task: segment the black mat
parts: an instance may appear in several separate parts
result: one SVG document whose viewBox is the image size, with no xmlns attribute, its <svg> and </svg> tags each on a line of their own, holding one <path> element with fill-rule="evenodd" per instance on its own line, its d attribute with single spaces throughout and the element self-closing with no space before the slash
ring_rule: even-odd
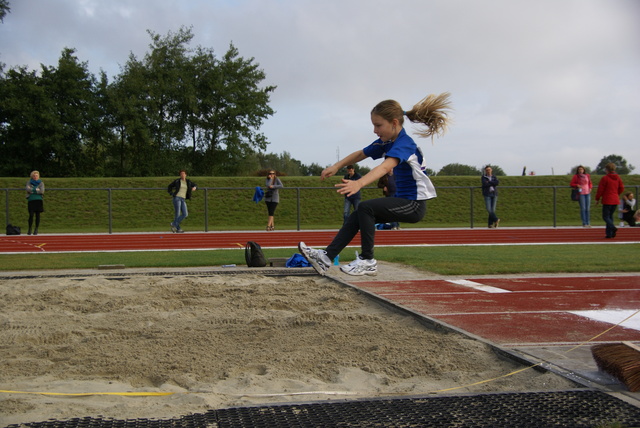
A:
<svg viewBox="0 0 640 428">
<path fill-rule="evenodd" d="M 25 427 L 58 427 L 62 428 L 83 427 L 204 427 L 208 428 L 257 427 L 433 427 L 600 427 L 606 426 L 625 427 L 640 426 L 640 408 L 602 392 L 594 390 L 572 390 L 570 391 L 527 393 L 502 393 L 456 396 L 438 396 L 389 399 L 342 401 L 232 408 L 215 410 L 174 419 L 129 419 L 77 418 L 61 421 L 56 420 L 9 426 L 10 428 Z"/>
</svg>

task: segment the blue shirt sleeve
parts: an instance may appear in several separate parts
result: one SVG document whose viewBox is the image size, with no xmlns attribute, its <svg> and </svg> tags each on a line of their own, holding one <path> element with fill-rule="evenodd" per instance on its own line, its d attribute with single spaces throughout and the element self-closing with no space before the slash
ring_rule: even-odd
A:
<svg viewBox="0 0 640 428">
<path fill-rule="evenodd" d="M 393 143 L 384 143 L 379 139 L 363 149 L 364 154 L 369 157 L 375 160 L 383 157 L 386 151 L 385 147 Z"/>
<path fill-rule="evenodd" d="M 406 132 L 403 128 L 394 142 L 383 142 L 379 139 L 375 141 L 363 149 L 365 155 L 375 160 L 384 156 L 388 156 L 396 158 L 401 162 L 406 162 L 416 151 L 417 147 L 413 139 L 406 134 Z"/>
</svg>

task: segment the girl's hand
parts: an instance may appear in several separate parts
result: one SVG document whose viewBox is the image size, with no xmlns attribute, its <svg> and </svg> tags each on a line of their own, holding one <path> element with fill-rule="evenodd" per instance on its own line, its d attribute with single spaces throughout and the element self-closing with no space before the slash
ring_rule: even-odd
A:
<svg viewBox="0 0 640 428">
<path fill-rule="evenodd" d="M 338 189 L 337 192 L 344 195 L 350 196 L 356 193 L 361 190 L 362 186 L 360 183 L 360 180 L 355 180 L 341 179 L 342 182 L 335 185 Z"/>
<path fill-rule="evenodd" d="M 331 166 L 324 169 L 321 174 L 321 180 L 325 180 L 327 178 L 332 176 L 336 174 L 338 170 L 338 168 L 334 166 Z"/>
</svg>

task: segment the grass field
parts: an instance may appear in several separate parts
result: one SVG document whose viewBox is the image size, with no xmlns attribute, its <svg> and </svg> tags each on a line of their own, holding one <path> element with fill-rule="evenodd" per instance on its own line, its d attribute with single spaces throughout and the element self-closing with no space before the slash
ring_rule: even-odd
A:
<svg viewBox="0 0 640 428">
<path fill-rule="evenodd" d="M 173 216 L 171 200 L 165 189 L 173 177 L 53 179 L 42 178 L 46 185 L 45 204 L 40 233 L 108 232 L 110 210 L 112 232 L 166 231 Z M 495 246 L 488 255 L 487 247 L 378 248 L 375 256 L 382 260 L 403 263 L 440 274 L 478 275 L 483 274 L 578 272 L 638 272 L 637 259 L 629 254 L 640 254 L 640 245 Z M 263 203 L 257 204 L 252 201 L 254 188 L 264 184 L 264 177 L 190 177 L 200 186 L 189 206 L 189 217 L 183 224 L 189 231 L 216 230 L 260 230 L 266 222 L 266 209 Z M 557 226 L 580 225 L 578 205 L 569 198 L 569 176 L 502 177 L 497 211 L 502 220 L 501 227 L 518 226 L 554 226 L 554 217 Z M 225 264 L 244 264 L 242 250 L 220 250 L 214 251 L 60 254 L 0 255 L 0 270 L 17 270 L 83 268 L 94 268 L 101 264 L 123 264 L 129 267 L 168 267 L 217 266 Z M 338 178 L 322 182 L 316 177 L 284 177 L 280 179 L 287 188 L 281 190 L 281 202 L 276 213 L 276 226 L 281 229 L 307 229 L 335 229 L 341 225 L 343 198 L 332 189 Z M 485 227 L 486 217 L 478 177 L 433 177 L 439 196 L 428 202 L 428 212 L 424 220 L 414 225 L 402 224 L 403 228 L 414 227 L 469 227 L 472 219 L 475 227 Z M 26 228 L 27 216 L 24 188 L 27 178 L 0 178 L 0 189 L 4 189 L 6 209 L 0 212 L 0 219 L 17 225 Z M 637 193 L 640 186 L 640 175 L 622 176 L 626 187 Z M 295 249 L 268 250 L 269 257 L 289 257 Z M 380 197 L 380 189 L 363 189 L 363 199 Z M 592 206 L 592 225 L 602 224 L 599 208 Z M 352 260 L 351 251 L 346 250 L 341 257 L 342 262 Z M 592 180 L 597 184 L 599 177 L 593 176 Z"/>
<path fill-rule="evenodd" d="M 495 274 L 640 272 L 637 257 L 629 257 L 630 254 L 640 254 L 640 244 L 620 245 L 552 245 L 473 247 L 385 247 L 376 249 L 376 259 L 403 264 L 441 275 L 480 275 Z M 0 255 L 0 271 L 96 268 L 100 265 L 121 264 L 127 267 L 201 267 L 234 264 L 245 267 L 244 250 L 192 251 L 128 252 L 116 253 L 14 254 Z M 297 249 L 264 249 L 266 257 L 290 257 Z M 354 251 L 348 247 L 341 255 L 340 261 L 344 263 L 354 259 Z"/>
<path fill-rule="evenodd" d="M 174 177 L 138 178 L 88 178 L 76 179 L 43 177 L 46 186 L 45 208 L 40 229 L 41 233 L 126 232 L 167 230 L 173 215 L 171 200 L 165 189 Z M 189 217 L 184 223 L 184 228 L 191 231 L 248 230 L 262 229 L 266 223 L 266 208 L 264 203 L 255 204 L 252 200 L 255 187 L 264 185 L 264 177 L 190 177 L 200 186 L 189 203 Z M 578 204 L 570 200 L 569 176 L 500 177 L 499 197 L 497 211 L 501 219 L 501 227 L 518 226 L 564 226 L 580 224 Z M 343 197 L 334 191 L 333 186 L 339 179 L 334 177 L 324 182 L 317 177 L 284 177 L 280 178 L 285 186 L 281 191 L 281 200 L 276 213 L 276 226 L 280 229 L 319 229 L 338 228 L 342 221 Z M 470 227 L 485 227 L 486 215 L 478 177 L 437 177 L 432 179 L 438 190 L 438 197 L 429 201 L 427 215 L 421 222 L 403 227 Z M 0 178 L 0 185 L 5 197 L 5 209 L 0 211 L 0 220 L 26 229 L 28 215 L 24 190 L 27 178 Z M 640 183 L 640 175 L 622 176 L 626 186 L 637 193 Z M 363 189 L 363 200 L 379 197 L 382 191 L 375 188 Z M 599 209 L 592 206 L 592 224 L 601 223 Z M 597 184 L 599 177 L 593 176 L 593 181 Z"/>
</svg>

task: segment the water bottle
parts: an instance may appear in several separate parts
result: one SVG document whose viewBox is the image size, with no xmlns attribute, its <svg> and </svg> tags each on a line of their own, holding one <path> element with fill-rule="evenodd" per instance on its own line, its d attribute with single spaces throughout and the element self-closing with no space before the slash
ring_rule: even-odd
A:
<svg viewBox="0 0 640 428">
<path fill-rule="evenodd" d="M 338 255 L 334 258 L 333 262 L 334 266 L 339 266 L 339 255 Z"/>
</svg>

